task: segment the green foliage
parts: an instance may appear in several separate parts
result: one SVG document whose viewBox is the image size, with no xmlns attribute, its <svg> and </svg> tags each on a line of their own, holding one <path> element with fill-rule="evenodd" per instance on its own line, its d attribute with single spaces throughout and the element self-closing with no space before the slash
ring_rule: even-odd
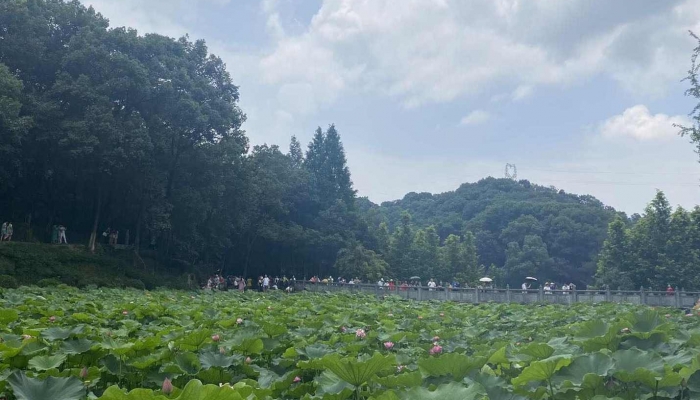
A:
<svg viewBox="0 0 700 400">
<path fill-rule="evenodd" d="M 445 398 L 489 399 L 597 398 L 694 398 L 700 395 L 698 351 L 700 320 L 671 310 L 661 311 L 634 305 L 604 304 L 543 305 L 539 307 L 513 304 L 461 304 L 445 302 L 410 302 L 390 296 L 382 300 L 370 296 L 267 293 L 198 293 L 161 290 L 150 292 L 109 288 L 85 290 L 27 287 L 5 291 L 0 299 L 0 388 L 9 399 L 49 399 L 153 400 L 309 398 L 416 399 Z M 172 381 L 172 394 L 161 392 L 166 378 Z M 438 353 L 429 351 L 437 344 L 443 349 Z"/>
<path fill-rule="evenodd" d="M 0 288 L 16 288 L 20 285 L 19 284 L 17 280 L 14 276 L 6 275 L 0 275 Z"/>
<path fill-rule="evenodd" d="M 373 282 L 384 276 L 388 267 L 387 263 L 371 250 L 366 250 L 361 244 L 357 244 L 350 248 L 345 248 L 339 251 L 335 267 L 338 273 L 351 279 L 359 277 L 363 280 Z"/>
<path fill-rule="evenodd" d="M 673 211 L 663 192 L 658 191 L 654 198 L 645 209 L 645 213 L 631 225 L 619 217 L 610 224 L 607 237 L 598 260 L 597 284 L 616 288 L 631 290 L 637 289 L 641 286 L 661 290 L 668 286 L 692 289 L 700 287 L 697 267 L 700 263 L 700 254 L 698 238 L 698 227 L 700 223 L 700 208 L 689 212 L 680 207 Z"/>
</svg>

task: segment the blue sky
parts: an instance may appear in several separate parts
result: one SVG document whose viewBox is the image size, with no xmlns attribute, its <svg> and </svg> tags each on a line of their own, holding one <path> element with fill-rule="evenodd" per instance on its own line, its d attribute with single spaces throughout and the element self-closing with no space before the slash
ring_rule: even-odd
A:
<svg viewBox="0 0 700 400">
<path fill-rule="evenodd" d="M 624 1 L 594 0 L 178 0 L 82 0 L 109 18 L 113 26 L 132 26 L 142 33 L 155 32 L 175 37 L 188 33 L 192 39 L 205 38 L 212 52 L 222 57 L 241 91 L 241 106 L 249 117 L 244 127 L 253 144 L 270 143 L 286 148 L 291 134 L 307 143 L 316 127 L 335 123 L 343 139 L 356 190 L 376 202 L 396 199 L 411 191 L 444 192 L 486 176 L 502 177 L 506 163 L 517 164 L 519 178 L 581 194 L 590 194 L 627 213 L 640 212 L 658 189 L 664 190 L 672 204 L 694 207 L 700 193 L 700 164 L 691 144 L 679 137 L 673 123 L 684 123 L 695 102 L 684 96 L 686 84 L 681 81 L 689 67 L 694 43 L 687 30 L 700 31 L 700 3 L 696 0 L 646 0 Z"/>
</svg>

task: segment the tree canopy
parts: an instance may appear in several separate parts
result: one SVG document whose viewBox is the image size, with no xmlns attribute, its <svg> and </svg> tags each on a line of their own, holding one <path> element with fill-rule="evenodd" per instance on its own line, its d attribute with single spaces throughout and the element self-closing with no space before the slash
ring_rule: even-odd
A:
<svg viewBox="0 0 700 400">
<path fill-rule="evenodd" d="M 576 195 L 522 181 L 487 178 L 443 194 L 409 193 L 402 199 L 377 205 L 356 196 L 338 126 L 317 127 L 306 148 L 293 136 L 286 151 L 271 143 L 251 147 L 243 127 L 246 116 L 239 106 L 239 91 L 221 58 L 210 53 L 204 40 L 175 39 L 156 34 L 139 35 L 133 28 L 111 28 L 104 16 L 74 0 L 8 0 L 0 2 L 0 218 L 14 222 L 16 239 L 48 242 L 55 224 L 68 226 L 68 241 L 81 243 L 96 252 L 106 228 L 120 230 L 119 243 L 133 245 L 134 263 L 145 266 L 152 260 L 172 273 L 210 272 L 244 275 L 295 275 L 300 278 L 343 274 L 364 279 L 421 277 L 472 285 L 486 273 L 500 284 L 519 284 L 528 274 L 559 282 L 594 283 L 633 287 L 666 283 L 700 286 L 693 276 L 700 246 L 700 210 L 672 209 L 660 192 L 642 216 L 627 217 L 589 195 Z M 695 62 L 691 70 L 689 95 L 700 98 Z M 682 131 L 698 144 L 696 125 Z"/>
</svg>

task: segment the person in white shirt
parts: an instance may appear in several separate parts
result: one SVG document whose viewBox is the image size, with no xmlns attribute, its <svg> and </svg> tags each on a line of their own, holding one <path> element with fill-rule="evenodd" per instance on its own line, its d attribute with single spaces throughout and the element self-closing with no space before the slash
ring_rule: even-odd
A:
<svg viewBox="0 0 700 400">
<path fill-rule="evenodd" d="M 524 283 L 526 282 L 522 283 L 521 288 L 522 286 L 522 291 L 523 293 L 527 293 L 527 291 L 530 287 L 531 286 L 527 284 L 528 283 Z"/>
<path fill-rule="evenodd" d="M 266 274 L 265 277 L 263 279 L 263 291 L 267 291 L 269 288 L 270 284 L 270 280 L 268 276 Z"/>
<path fill-rule="evenodd" d="M 428 285 L 429 291 L 433 291 L 436 287 L 437 286 L 436 282 L 432 279 L 429 280 Z"/>
</svg>

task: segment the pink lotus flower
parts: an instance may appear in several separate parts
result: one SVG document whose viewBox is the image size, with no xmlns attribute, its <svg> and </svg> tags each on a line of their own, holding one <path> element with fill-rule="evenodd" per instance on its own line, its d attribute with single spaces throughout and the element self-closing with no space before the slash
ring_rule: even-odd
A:
<svg viewBox="0 0 700 400">
<path fill-rule="evenodd" d="M 440 339 L 440 337 L 438 336 L 434 336 L 432 339 L 433 342 L 439 341 Z"/>
<path fill-rule="evenodd" d="M 217 334 L 211 336 L 212 341 L 217 342 L 221 341 L 220 340 L 220 336 Z"/>
<path fill-rule="evenodd" d="M 405 367 L 404 365 L 398 365 L 397 368 L 397 372 L 400 372 L 398 373 L 402 372 Z"/>
<path fill-rule="evenodd" d="M 243 323 L 243 319 L 241 318 L 237 318 L 236 323 L 239 325 Z"/>
<path fill-rule="evenodd" d="M 433 355 L 442 353 L 443 348 L 442 347 L 438 345 L 435 345 L 430 349 L 429 354 Z"/>
<path fill-rule="evenodd" d="M 85 380 L 88 376 L 88 369 L 85 367 L 83 367 L 80 372 L 79 375 L 82 380 Z"/>
<path fill-rule="evenodd" d="M 366 336 L 366 332 L 362 328 L 356 330 L 356 337 L 362 339 L 364 339 Z"/>
<path fill-rule="evenodd" d="M 125 311 L 122 311 L 122 313 L 124 316 L 128 315 L 129 312 L 127 310 L 123 310 Z"/>
<path fill-rule="evenodd" d="M 252 363 L 252 359 L 249 357 L 248 357 L 245 359 L 245 363 L 248 364 Z"/>
<path fill-rule="evenodd" d="M 295 376 L 294 380 L 293 378 L 293 383 L 296 383 L 301 382 L 301 378 L 299 376 Z"/>
<path fill-rule="evenodd" d="M 55 316 L 51 316 L 49 319 L 50 322 L 52 323 L 56 321 L 56 317 Z"/>
<path fill-rule="evenodd" d="M 162 392 L 167 395 L 168 395 L 172 393 L 174 388 L 170 379 L 166 378 L 164 379 L 162 386 Z"/>
<path fill-rule="evenodd" d="M 384 345 L 385 349 L 389 350 L 393 349 L 394 345 L 394 343 L 390 341 L 386 342 L 384 342 Z"/>
</svg>

